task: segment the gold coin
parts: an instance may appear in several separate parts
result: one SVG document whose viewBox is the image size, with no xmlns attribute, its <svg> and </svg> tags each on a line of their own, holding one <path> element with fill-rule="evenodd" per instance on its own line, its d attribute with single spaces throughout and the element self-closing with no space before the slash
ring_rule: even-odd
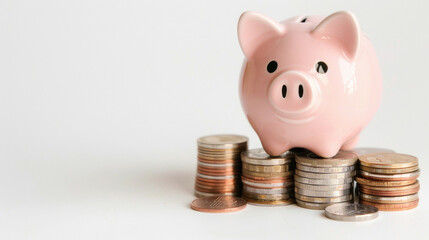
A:
<svg viewBox="0 0 429 240">
<path fill-rule="evenodd" d="M 252 177 L 265 178 L 269 179 L 272 178 L 276 178 L 283 177 L 285 178 L 289 176 L 291 176 L 295 173 L 293 171 L 279 172 L 271 172 L 273 173 L 265 172 L 256 172 L 250 171 L 243 169 L 242 174 L 246 177 Z"/>
<path fill-rule="evenodd" d="M 367 186 L 371 186 L 388 187 L 403 186 L 410 185 L 416 182 L 416 180 L 412 180 L 394 181 L 383 181 L 366 179 L 361 177 L 357 177 L 355 178 L 358 183 Z"/>
<path fill-rule="evenodd" d="M 359 161 L 361 165 L 374 168 L 406 168 L 418 165 L 418 159 L 413 156 L 405 154 L 393 153 L 376 153 L 372 154 L 363 155 L 359 157 Z"/>
<path fill-rule="evenodd" d="M 418 165 L 412 166 L 413 167 L 401 168 L 394 168 L 390 169 L 384 168 L 375 168 L 363 166 L 362 165 L 358 167 L 362 170 L 373 173 L 387 174 L 391 174 L 406 173 L 413 172 L 419 169 Z"/>
<path fill-rule="evenodd" d="M 275 165 L 269 166 L 255 165 L 244 163 L 242 163 L 242 167 L 245 171 L 246 170 L 254 172 L 263 172 L 267 173 L 276 172 L 280 172 L 291 171 L 291 166 L 289 165 Z"/>
<path fill-rule="evenodd" d="M 261 200 L 253 199 L 245 196 L 241 197 L 246 200 L 248 203 L 249 204 L 260 206 L 282 206 L 289 205 L 295 203 L 295 199 L 293 198 L 292 198 L 285 200 L 277 200 L 273 201 L 265 200 Z"/>
<path fill-rule="evenodd" d="M 292 193 L 276 194 L 260 194 L 247 192 L 243 191 L 243 196 L 257 200 L 271 201 L 286 200 L 294 197 L 293 191 Z"/>
<path fill-rule="evenodd" d="M 313 153 L 312 152 L 304 151 L 305 152 L 300 152 L 296 154 L 296 159 L 295 157 L 296 162 L 301 164 L 304 165 L 314 167 L 343 167 L 350 166 L 354 165 L 357 161 L 357 155 L 352 152 L 346 151 L 339 151 L 334 157 L 330 158 L 324 158 L 320 157 Z"/>
</svg>

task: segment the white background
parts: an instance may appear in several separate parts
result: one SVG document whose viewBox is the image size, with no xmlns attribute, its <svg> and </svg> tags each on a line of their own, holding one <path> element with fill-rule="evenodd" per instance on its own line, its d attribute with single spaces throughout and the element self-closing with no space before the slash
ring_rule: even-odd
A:
<svg viewBox="0 0 429 240">
<path fill-rule="evenodd" d="M 151 239 L 213 239 L 221 237 L 227 239 L 365 239 L 422 239 L 429 213 L 427 204 L 429 147 L 428 143 L 429 67 L 428 1 L 275 1 L 110 1 L 104 0 L 36 1 L 2 0 L 0 8 L 0 239 Z M 384 91 L 380 109 L 370 124 L 362 133 L 359 146 L 388 148 L 420 157 L 421 172 L 420 206 L 414 210 L 390 213 L 382 212 L 377 220 L 361 223 L 336 222 L 325 218 L 322 213 L 293 206 L 270 208 L 249 206 L 244 211 L 228 214 L 210 214 L 193 211 L 188 207 L 193 199 L 193 186 L 196 167 L 196 138 L 207 134 L 234 133 L 249 136 L 251 149 L 261 145 L 242 112 L 238 95 L 238 79 L 243 58 L 236 36 L 236 24 L 241 13 L 247 10 L 262 12 L 280 21 L 293 16 L 314 14 L 327 15 L 339 10 L 352 11 L 375 46 L 384 76 Z"/>
</svg>

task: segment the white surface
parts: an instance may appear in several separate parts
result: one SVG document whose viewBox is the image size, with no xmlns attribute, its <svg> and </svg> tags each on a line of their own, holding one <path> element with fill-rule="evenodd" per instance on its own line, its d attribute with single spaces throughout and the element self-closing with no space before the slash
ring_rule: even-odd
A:
<svg viewBox="0 0 429 240">
<path fill-rule="evenodd" d="M 349 3 L 342 1 L 224 1 L 165 2 L 121 1 L 10 1 L 0 1 L 0 239 L 151 239 L 217 239 L 310 239 L 422 239 L 427 231 L 428 206 L 427 179 L 429 151 L 427 138 L 429 134 L 428 99 L 428 1 L 356 1 Z M 270 208 L 249 206 L 244 211 L 230 214 L 206 214 L 190 210 L 196 164 L 196 139 L 202 135 L 218 133 L 237 133 L 250 137 L 250 147 L 260 147 L 259 141 L 247 121 L 241 109 L 238 96 L 238 78 L 243 57 L 236 36 L 236 26 L 239 15 L 246 10 L 259 11 L 280 20 L 296 15 L 327 14 L 343 9 L 353 11 L 375 46 L 384 75 L 384 93 L 381 107 L 372 122 L 362 133 L 359 146 L 383 147 L 418 156 L 422 170 L 419 208 L 410 211 L 390 213 L 382 212 L 377 220 L 361 223 L 336 222 L 325 218 L 320 211 L 312 211 L 293 206 Z"/>
</svg>

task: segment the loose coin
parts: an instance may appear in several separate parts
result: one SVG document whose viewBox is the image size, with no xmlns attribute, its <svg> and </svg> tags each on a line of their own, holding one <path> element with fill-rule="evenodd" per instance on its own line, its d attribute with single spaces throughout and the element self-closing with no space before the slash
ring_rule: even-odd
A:
<svg viewBox="0 0 429 240">
<path fill-rule="evenodd" d="M 300 164 L 312 167 L 337 167 L 354 166 L 357 161 L 357 155 L 351 152 L 345 151 L 339 151 L 334 157 L 330 158 L 322 158 L 311 152 L 303 152 L 296 154 L 295 162 L 300 163 Z"/>
<path fill-rule="evenodd" d="M 353 194 L 343 195 L 345 196 L 333 197 L 315 197 L 305 196 L 298 193 L 295 193 L 295 198 L 300 200 L 302 201 L 314 203 L 333 203 L 344 202 L 349 201 L 353 199 Z"/>
<path fill-rule="evenodd" d="M 396 211 L 409 210 L 414 208 L 418 206 L 419 201 L 418 199 L 412 202 L 402 203 L 388 204 L 380 203 L 376 203 L 367 201 L 360 199 L 360 203 L 363 204 L 370 205 L 378 208 L 380 212 L 381 211 Z"/>
<path fill-rule="evenodd" d="M 302 171 L 317 173 L 340 173 L 349 172 L 355 169 L 355 166 L 339 167 L 312 167 L 304 165 L 297 163 L 296 166 L 296 168 Z"/>
<path fill-rule="evenodd" d="M 417 193 L 415 194 L 402 196 L 390 197 L 383 197 L 371 195 L 363 193 L 359 193 L 359 197 L 364 200 L 367 201 L 377 203 L 391 203 L 389 204 L 398 203 L 405 203 L 414 201 L 418 199 L 418 195 Z"/>
<path fill-rule="evenodd" d="M 403 186 L 410 185 L 416 182 L 416 180 L 412 180 L 394 181 L 381 181 L 373 180 L 362 178 L 357 176 L 356 178 L 355 178 L 358 183 L 367 186 L 373 186 L 386 187 Z"/>
<path fill-rule="evenodd" d="M 229 149 L 239 147 L 244 145 L 248 146 L 247 145 L 248 138 L 244 136 L 234 135 L 212 135 L 208 136 L 202 137 L 197 140 L 198 146 L 201 147 L 212 149 Z"/>
<path fill-rule="evenodd" d="M 359 156 L 374 153 L 394 153 L 394 151 L 389 149 L 377 148 L 356 148 L 351 151 L 353 152 Z"/>
<path fill-rule="evenodd" d="M 350 203 L 337 203 L 326 207 L 325 211 L 325 215 L 329 218 L 340 221 L 365 221 L 375 219 L 378 215 L 378 210 L 376 207 L 369 205 Z"/>
<path fill-rule="evenodd" d="M 265 206 L 269 207 L 280 206 L 284 206 L 289 205 L 295 203 L 295 199 L 291 198 L 291 199 L 284 200 L 268 201 L 262 200 L 258 200 L 250 198 L 243 196 L 243 197 L 249 204 L 259 206 Z"/>
<path fill-rule="evenodd" d="M 343 173 L 334 173 L 330 174 L 326 173 L 326 174 L 317 173 L 305 172 L 298 169 L 296 169 L 295 172 L 296 175 L 307 178 L 318 179 L 342 179 L 352 177 L 356 175 L 356 171 L 347 172 Z"/>
<path fill-rule="evenodd" d="M 359 174 L 362 176 L 369 179 L 378 180 L 389 180 L 393 181 L 398 180 L 402 181 L 405 180 L 413 180 L 417 179 L 420 174 L 420 171 L 418 170 L 414 172 L 409 173 L 397 174 L 388 174 L 390 175 L 384 174 L 377 174 L 368 172 L 361 170 L 360 169 Z"/>
<path fill-rule="evenodd" d="M 360 156 L 359 159 L 360 164 L 364 166 L 376 168 L 406 168 L 418 165 L 418 159 L 415 157 L 410 155 L 395 153 L 375 153 L 373 154 L 369 154 Z"/>
<path fill-rule="evenodd" d="M 295 186 L 302 189 L 316 191 L 337 191 L 342 190 L 349 189 L 353 188 L 353 183 L 336 185 L 314 185 L 297 182 L 295 182 Z"/>
<path fill-rule="evenodd" d="M 352 190 L 350 189 L 343 190 L 337 191 L 314 191 L 302 189 L 295 187 L 295 192 L 301 195 L 316 197 L 335 197 L 347 195 L 352 194 Z"/>
<path fill-rule="evenodd" d="M 353 182 L 353 177 L 344 178 L 334 179 L 314 179 L 302 177 L 295 175 L 294 179 L 298 182 L 307 184 L 320 185 L 335 185 L 351 183 Z"/>
<path fill-rule="evenodd" d="M 391 169 L 383 168 L 375 168 L 363 166 L 358 167 L 361 169 L 367 172 L 382 174 L 393 174 L 408 173 L 413 172 L 419 169 L 418 165 L 417 165 L 415 166 L 414 166 L 406 168 L 395 168 Z"/>
<path fill-rule="evenodd" d="M 218 213 L 233 212 L 241 210 L 245 208 L 246 206 L 246 202 L 244 199 L 236 197 L 228 196 L 215 196 L 213 197 L 207 197 L 201 198 L 194 200 L 191 204 L 191 208 L 198 211 L 214 213 Z"/>
</svg>

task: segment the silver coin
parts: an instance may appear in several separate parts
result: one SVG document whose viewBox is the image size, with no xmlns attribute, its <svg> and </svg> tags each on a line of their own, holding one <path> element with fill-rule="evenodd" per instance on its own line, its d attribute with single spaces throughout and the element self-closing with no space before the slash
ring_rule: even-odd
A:
<svg viewBox="0 0 429 240">
<path fill-rule="evenodd" d="M 352 203 L 340 203 L 327 206 L 325 210 L 325 215 L 329 218 L 340 221 L 365 221 L 375 219 L 378 215 L 378 208 L 368 205 Z"/>
<path fill-rule="evenodd" d="M 353 177 L 344 178 L 336 179 L 314 179 L 302 177 L 295 175 L 293 179 L 297 182 L 308 184 L 319 185 L 335 185 L 351 183 L 353 182 Z"/>
<path fill-rule="evenodd" d="M 302 189 L 316 191 L 338 191 L 342 190 L 349 189 L 353 188 L 353 183 L 344 184 L 334 185 L 314 185 L 297 182 L 295 182 L 295 186 Z"/>
<path fill-rule="evenodd" d="M 314 203 L 336 203 L 349 201 L 353 199 L 353 195 L 352 194 L 336 197 L 311 197 L 298 194 L 300 193 L 295 193 L 295 198 L 300 200 L 302 201 Z"/>
<path fill-rule="evenodd" d="M 239 179 L 239 176 L 235 175 L 216 176 L 206 175 L 198 173 L 196 175 L 199 177 L 209 179 L 215 180 L 219 180 L 234 179 L 234 178 Z"/>
<path fill-rule="evenodd" d="M 358 192 L 359 196 L 363 199 L 370 202 L 387 203 L 400 203 L 411 202 L 416 200 L 419 198 L 417 193 L 409 195 L 402 196 L 388 197 L 383 197 L 371 195 L 360 192 Z"/>
<path fill-rule="evenodd" d="M 294 182 L 292 181 L 277 182 L 271 183 L 267 183 L 253 182 L 243 179 L 242 178 L 242 183 L 252 187 L 263 188 L 273 188 L 288 187 L 294 185 Z"/>
<path fill-rule="evenodd" d="M 368 171 L 359 170 L 359 174 L 362 176 L 370 178 L 376 178 L 386 180 L 405 179 L 418 177 L 420 174 L 420 170 L 415 171 L 410 173 L 394 174 L 378 174 L 367 172 Z"/>
<path fill-rule="evenodd" d="M 315 179 L 341 179 L 355 176 L 356 175 L 356 171 L 354 170 L 350 172 L 342 173 L 334 173 L 330 174 L 326 173 L 325 174 L 321 173 L 315 173 L 305 172 L 298 169 L 296 169 L 295 172 L 296 175 L 303 177 Z"/>
<path fill-rule="evenodd" d="M 208 136 L 200 137 L 197 141 L 198 146 L 206 148 L 219 149 L 243 148 L 247 148 L 247 144 L 248 138 L 244 136 L 236 135 L 212 135 Z"/>
<path fill-rule="evenodd" d="M 198 165 L 206 167 L 214 167 L 223 168 L 237 166 L 237 164 L 232 163 L 218 164 L 206 163 L 199 161 L 198 160 Z"/>
<path fill-rule="evenodd" d="M 355 167 L 354 165 L 345 167 L 312 167 L 300 164 L 301 163 L 296 163 L 296 169 L 297 169 L 308 172 L 319 173 L 328 173 L 326 174 L 333 173 L 340 173 L 349 172 L 355 169 Z"/>
<path fill-rule="evenodd" d="M 302 201 L 298 199 L 295 199 L 297 205 L 304 208 L 316 210 L 323 210 L 328 206 L 334 204 L 332 203 L 314 203 Z"/>
<path fill-rule="evenodd" d="M 351 151 L 353 152 L 359 156 L 367 154 L 376 153 L 394 153 L 395 151 L 389 149 L 377 148 L 356 148 Z"/>
<path fill-rule="evenodd" d="M 358 158 L 357 155 L 351 152 L 347 151 L 339 151 L 334 157 L 330 158 L 322 158 L 311 152 L 302 152 L 295 155 L 295 161 L 303 165 L 314 167 L 340 167 L 351 166 L 356 164 Z"/>
<path fill-rule="evenodd" d="M 348 195 L 352 193 L 352 190 L 350 189 L 343 190 L 337 191 L 325 191 L 327 192 L 321 191 L 314 191 L 302 189 L 295 187 L 295 192 L 302 195 L 316 197 L 336 197 L 341 196 Z"/>
<path fill-rule="evenodd" d="M 245 185 L 243 185 L 243 192 L 247 192 L 257 194 L 283 194 L 293 192 L 293 188 L 292 187 L 276 188 L 266 188 L 268 189 L 260 188 L 256 188 Z"/>
</svg>

